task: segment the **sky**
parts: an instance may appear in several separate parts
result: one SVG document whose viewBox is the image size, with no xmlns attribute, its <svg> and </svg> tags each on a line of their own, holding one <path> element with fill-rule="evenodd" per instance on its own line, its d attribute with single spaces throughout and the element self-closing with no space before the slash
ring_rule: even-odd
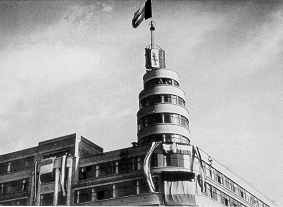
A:
<svg viewBox="0 0 283 207">
<path fill-rule="evenodd" d="M 143 88 L 142 76 L 145 72 L 144 48 L 150 44 L 149 20 L 143 21 L 138 28 L 133 29 L 131 23 L 134 13 L 144 2 L 143 0 L 125 1 L 53 1 L 0 1 L 0 152 L 3 154 L 35 146 L 41 141 L 74 133 L 78 133 L 108 151 L 131 146 L 131 142 L 137 141 L 136 114 L 138 110 L 138 94 Z M 283 160 L 283 128 L 283 1 L 164 1 L 152 0 L 153 19 L 156 23 L 155 43 L 166 51 L 166 68 L 175 70 L 180 76 L 180 86 L 186 93 L 186 106 L 189 110 L 191 144 L 196 145 L 243 178 L 279 205 L 283 207 Z"/>
</svg>

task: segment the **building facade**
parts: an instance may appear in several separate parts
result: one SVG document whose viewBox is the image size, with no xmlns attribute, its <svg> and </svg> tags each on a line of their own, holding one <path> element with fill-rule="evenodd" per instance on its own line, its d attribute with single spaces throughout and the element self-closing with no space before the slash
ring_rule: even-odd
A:
<svg viewBox="0 0 283 207">
<path fill-rule="evenodd" d="M 89 205 L 93 206 L 97 205 L 108 206 L 129 205 L 133 206 L 142 205 L 160 206 L 168 205 L 205 206 L 269 207 L 276 206 L 272 201 L 257 192 L 250 186 L 222 165 L 215 161 L 203 151 L 191 144 L 189 126 L 189 114 L 186 108 L 185 94 L 181 87 L 179 76 L 175 71 L 165 68 L 165 52 L 158 46 L 152 44 L 145 49 L 146 59 L 146 72 L 143 77 L 143 89 L 139 95 L 139 109 L 137 113 L 137 142 L 133 142 L 131 147 L 106 152 L 99 146 L 77 134 L 68 135 L 40 142 L 35 147 L 7 154 L 0 155 L 0 205 Z"/>
</svg>

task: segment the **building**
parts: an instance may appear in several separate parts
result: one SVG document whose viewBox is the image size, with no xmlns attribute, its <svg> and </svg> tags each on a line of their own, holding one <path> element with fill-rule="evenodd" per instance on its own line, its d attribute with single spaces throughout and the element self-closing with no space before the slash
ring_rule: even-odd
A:
<svg viewBox="0 0 283 207">
<path fill-rule="evenodd" d="M 72 197 L 71 190 L 78 177 L 78 172 L 75 170 L 81 156 L 82 157 L 102 153 L 103 149 L 86 139 L 76 134 L 73 134 L 44 141 L 38 143 L 38 146 L 7 154 L 0 156 L 0 205 L 47 205 L 58 204 L 71 205 L 70 201 Z M 52 158 L 51 172 L 42 173 L 43 168 L 46 168 L 51 165 L 44 165 L 44 161 L 48 161 Z M 63 196 L 61 186 L 54 180 L 64 180 L 65 188 L 65 196 Z M 54 200 L 55 195 L 59 189 L 58 197 Z M 62 162 L 65 167 L 62 168 Z"/>
<path fill-rule="evenodd" d="M 137 123 L 138 129 L 137 142 L 133 142 L 131 147 L 106 152 L 99 146 L 77 134 L 73 134 L 40 142 L 38 146 L 0 156 L 0 205 L 100 205 L 104 206 L 133 205 L 175 205 L 198 206 L 238 206 L 267 207 L 276 206 L 274 203 L 259 193 L 196 146 L 191 145 L 190 138 L 188 111 L 185 107 L 185 95 L 181 88 L 178 73 L 165 67 L 165 52 L 151 41 L 151 45 L 145 48 L 146 60 L 146 72 L 143 77 L 144 88 L 139 95 L 139 110 L 137 114 Z M 151 23 L 151 32 L 153 36 L 154 27 Z"/>
</svg>

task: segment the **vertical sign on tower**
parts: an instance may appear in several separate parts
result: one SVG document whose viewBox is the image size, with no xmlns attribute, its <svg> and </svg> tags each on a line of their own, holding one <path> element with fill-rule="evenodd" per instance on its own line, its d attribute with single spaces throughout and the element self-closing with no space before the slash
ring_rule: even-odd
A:
<svg viewBox="0 0 283 207">
<path fill-rule="evenodd" d="M 145 65 L 147 69 L 152 69 L 165 68 L 165 51 L 159 48 L 157 49 L 145 48 L 146 64 L 147 65 Z"/>
<path fill-rule="evenodd" d="M 159 59 L 159 50 L 155 49 L 151 49 L 151 67 L 154 68 L 160 68 Z"/>
</svg>

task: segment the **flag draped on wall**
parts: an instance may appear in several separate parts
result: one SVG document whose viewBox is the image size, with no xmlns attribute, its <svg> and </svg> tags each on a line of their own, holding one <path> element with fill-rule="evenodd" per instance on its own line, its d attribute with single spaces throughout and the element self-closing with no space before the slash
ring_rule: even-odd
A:
<svg viewBox="0 0 283 207">
<path fill-rule="evenodd" d="M 55 159 L 54 157 L 51 158 L 43 159 L 41 162 L 40 174 L 42 174 L 51 173 L 53 170 L 53 166 Z"/>
<path fill-rule="evenodd" d="M 197 180 L 201 189 L 202 192 L 205 192 L 205 174 L 204 169 L 202 164 L 202 160 L 199 150 L 197 146 L 192 146 L 192 157 L 191 168 L 191 172 L 193 172 L 194 160 L 195 156 L 196 156 L 199 162 L 199 173 L 200 173 L 198 177 L 197 175 Z"/>
<path fill-rule="evenodd" d="M 66 160 L 66 155 L 62 156 L 62 162 L 60 176 L 60 182 L 63 195 L 64 196 L 66 196 L 65 183 L 65 176 Z"/>
<path fill-rule="evenodd" d="M 134 16 L 132 20 L 132 24 L 133 28 L 137 28 L 144 19 L 146 20 L 147 19 L 152 17 L 151 0 L 146 0 L 146 1 L 134 14 Z"/>
<path fill-rule="evenodd" d="M 202 192 L 205 192 L 205 174 L 203 165 L 201 155 L 199 151 L 199 149 L 196 145 L 196 151 L 199 161 L 200 165 L 199 167 L 200 175 L 198 179 L 199 184 Z"/>
<path fill-rule="evenodd" d="M 161 173 L 164 181 L 164 195 L 165 203 L 169 205 L 185 204 L 191 206 L 195 206 L 196 203 L 195 198 L 195 185 L 192 181 L 194 178 L 194 173 L 189 172 L 171 171 L 173 172 L 168 171 L 168 172 L 165 171 Z"/>
<path fill-rule="evenodd" d="M 47 182 L 52 180 L 53 176 L 53 166 L 55 161 L 55 157 L 51 157 L 51 158 L 44 159 L 41 161 L 40 172 L 40 178 L 41 182 Z"/>
</svg>

